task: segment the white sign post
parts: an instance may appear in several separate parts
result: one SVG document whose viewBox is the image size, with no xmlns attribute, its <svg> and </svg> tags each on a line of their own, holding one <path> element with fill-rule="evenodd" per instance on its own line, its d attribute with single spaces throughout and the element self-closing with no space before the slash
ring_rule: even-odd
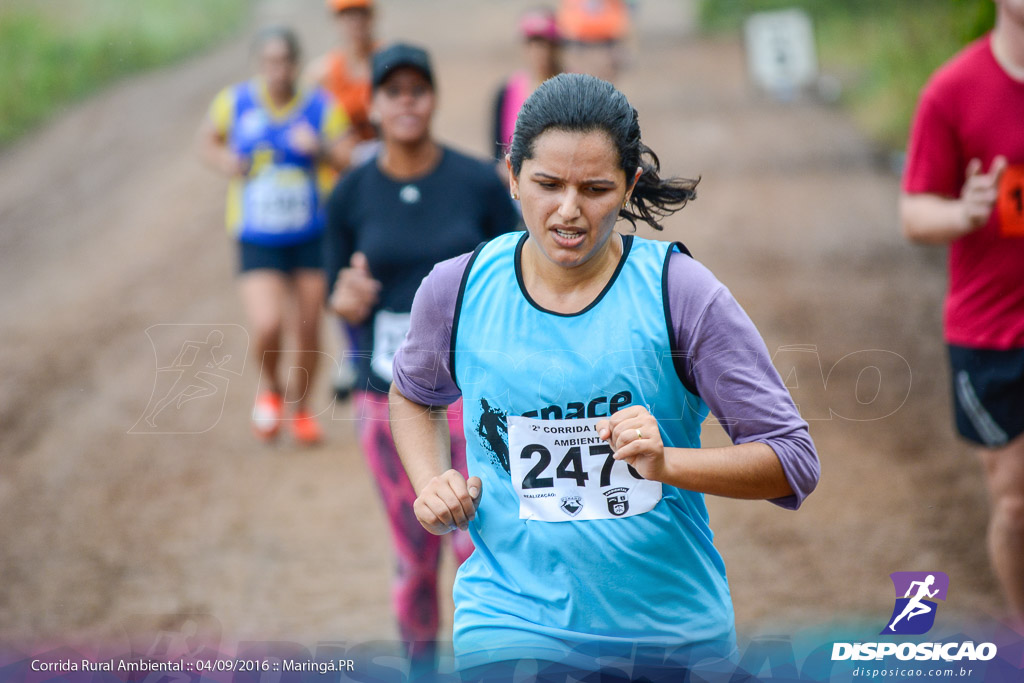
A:
<svg viewBox="0 0 1024 683">
<path fill-rule="evenodd" d="M 748 69 L 752 80 L 757 86 L 783 100 L 793 99 L 800 91 L 815 85 L 818 78 L 818 66 L 811 18 L 803 11 L 796 8 L 777 11 L 754 13 L 747 18 L 744 29 Z"/>
</svg>

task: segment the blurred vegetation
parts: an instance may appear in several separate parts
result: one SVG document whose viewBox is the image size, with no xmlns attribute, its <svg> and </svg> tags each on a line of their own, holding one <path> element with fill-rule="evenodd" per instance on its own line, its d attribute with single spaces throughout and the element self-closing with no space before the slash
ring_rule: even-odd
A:
<svg viewBox="0 0 1024 683">
<path fill-rule="evenodd" d="M 994 22 L 994 3 L 990 0 L 700 0 L 700 21 L 705 30 L 713 32 L 739 31 L 745 17 L 752 12 L 797 7 L 807 10 L 814 23 L 819 61 L 824 72 L 838 77 L 843 87 L 841 100 L 869 136 L 890 149 L 902 149 L 906 143 L 910 123 L 920 89 L 933 71 L 969 42 L 989 30 Z"/>
<path fill-rule="evenodd" d="M 1 0 L 0 5 L 0 145 L 9 142 L 62 106 L 125 74 L 167 63 L 192 53 L 236 29 L 244 18 L 253 0 L 23 0 Z"/>
</svg>

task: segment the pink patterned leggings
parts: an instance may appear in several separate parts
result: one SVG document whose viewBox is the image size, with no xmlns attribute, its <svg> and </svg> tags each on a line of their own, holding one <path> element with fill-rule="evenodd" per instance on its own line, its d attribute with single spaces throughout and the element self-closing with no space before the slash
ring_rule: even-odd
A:
<svg viewBox="0 0 1024 683">
<path fill-rule="evenodd" d="M 358 432 L 364 455 L 377 483 L 387 514 L 397 561 L 396 573 L 392 591 L 392 600 L 402 640 L 408 645 L 410 657 L 432 650 L 438 627 L 437 579 L 442 538 L 450 538 L 457 564 L 461 564 L 474 549 L 468 532 L 457 530 L 443 537 L 430 534 L 420 524 L 412 511 L 416 495 L 402 465 L 390 432 L 387 395 L 359 390 L 353 397 L 353 413 L 358 419 Z M 462 421 L 462 404 L 460 400 L 448 408 L 448 420 L 451 437 L 452 466 L 466 475 L 466 444 Z"/>
</svg>

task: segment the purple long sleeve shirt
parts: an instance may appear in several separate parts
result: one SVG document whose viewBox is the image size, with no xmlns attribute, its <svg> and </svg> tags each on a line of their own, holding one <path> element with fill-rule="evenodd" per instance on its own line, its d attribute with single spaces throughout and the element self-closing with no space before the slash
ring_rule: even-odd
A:
<svg viewBox="0 0 1024 683">
<path fill-rule="evenodd" d="M 679 347 L 672 351 L 682 359 L 687 388 L 701 396 L 734 443 L 764 442 L 776 453 L 794 495 L 771 500 L 777 505 L 795 510 L 814 489 L 820 476 L 819 462 L 806 422 L 802 419 L 772 361 L 766 345 L 749 317 L 724 285 L 704 266 L 687 255 L 676 253 L 669 258 L 668 293 L 671 320 Z M 394 360 L 394 384 L 407 399 L 425 405 L 449 405 L 461 397 L 449 368 L 449 345 L 460 282 L 471 257 L 469 253 L 440 263 L 425 277 L 414 298 L 410 331 Z"/>
</svg>

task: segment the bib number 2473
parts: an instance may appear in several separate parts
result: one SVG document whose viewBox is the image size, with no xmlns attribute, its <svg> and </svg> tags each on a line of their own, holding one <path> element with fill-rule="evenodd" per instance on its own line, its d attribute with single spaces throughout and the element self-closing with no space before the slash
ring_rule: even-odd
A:
<svg viewBox="0 0 1024 683">
<path fill-rule="evenodd" d="M 509 416 L 509 447 L 511 476 L 520 504 L 520 518 L 552 522 L 623 518 L 646 512 L 653 508 L 661 498 L 662 483 L 646 480 L 633 468 L 623 461 L 614 460 L 610 446 L 598 437 L 595 426 L 600 419 L 541 420 L 515 416 Z"/>
</svg>

